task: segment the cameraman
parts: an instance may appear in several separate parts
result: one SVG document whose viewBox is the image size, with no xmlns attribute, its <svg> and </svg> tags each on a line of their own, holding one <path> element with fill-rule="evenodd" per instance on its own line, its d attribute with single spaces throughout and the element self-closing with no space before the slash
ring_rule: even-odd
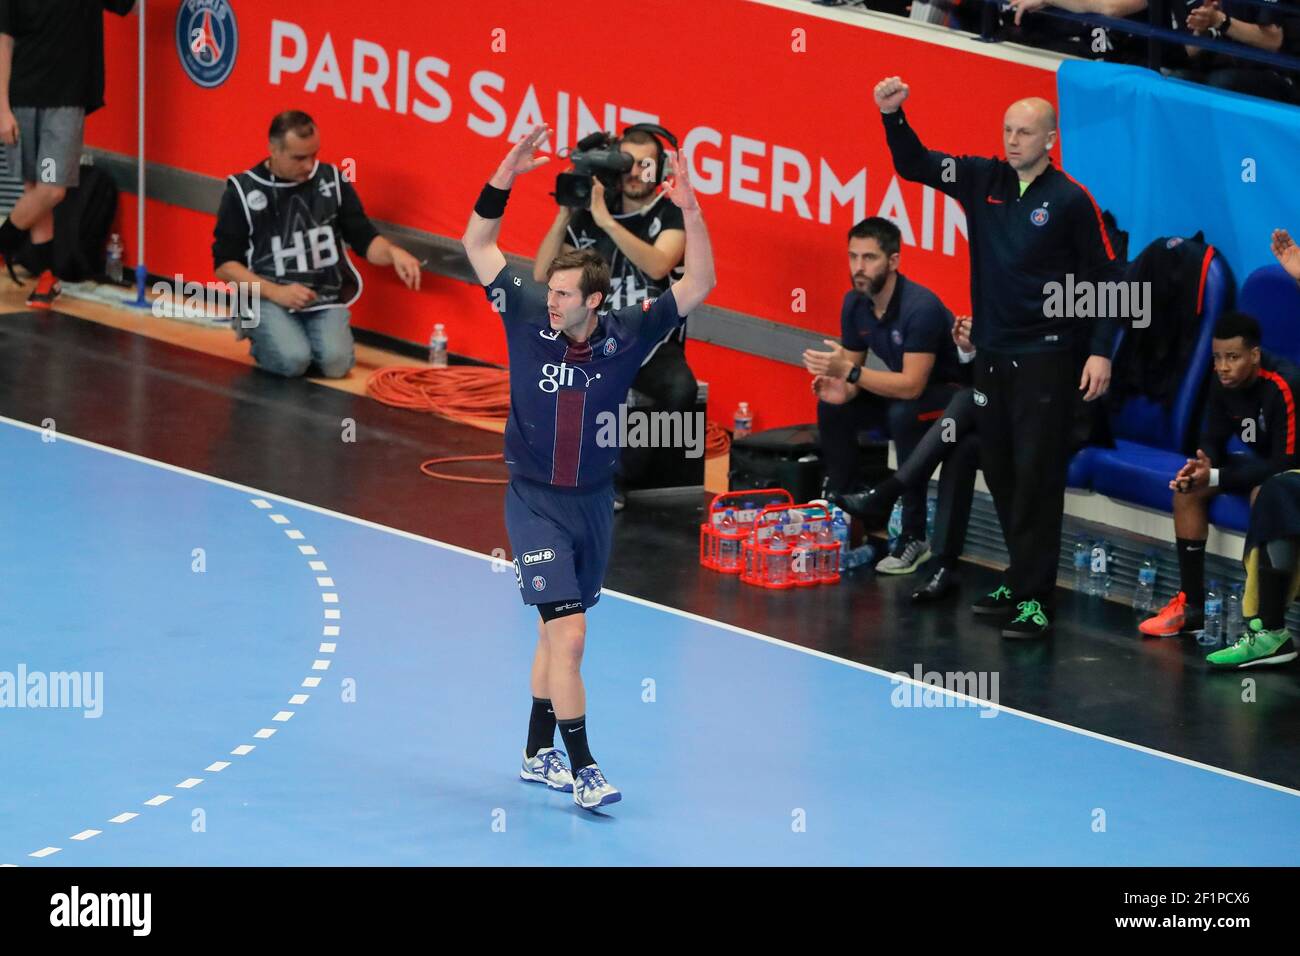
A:
<svg viewBox="0 0 1300 956">
<path fill-rule="evenodd" d="M 561 205 L 535 256 L 534 280 L 546 282 L 546 267 L 561 252 L 592 248 L 610 265 L 612 293 L 607 307 L 617 309 L 660 295 L 680 273 L 685 251 L 685 230 L 681 209 L 664 198 L 658 187 L 664 147 L 658 138 L 647 130 L 630 127 L 614 145 L 631 159 L 631 168 L 619 176 L 617 192 L 608 193 L 599 178 L 592 177 L 590 207 L 584 210 Z M 695 407 L 698 385 L 684 355 L 685 321 L 653 348 L 641 367 L 632 387 L 652 400 L 651 412 L 663 411 L 687 413 Z M 619 476 L 615 480 L 615 510 L 625 506 L 625 484 L 645 474 L 653 448 L 624 448 Z"/>
</svg>

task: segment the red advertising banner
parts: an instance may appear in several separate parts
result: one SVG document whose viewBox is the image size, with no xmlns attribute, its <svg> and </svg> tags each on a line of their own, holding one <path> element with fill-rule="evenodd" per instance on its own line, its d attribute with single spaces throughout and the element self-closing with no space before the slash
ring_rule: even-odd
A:
<svg viewBox="0 0 1300 956">
<path fill-rule="evenodd" d="M 896 220 L 904 235 L 901 270 L 935 290 L 957 312 L 969 308 L 965 217 L 958 203 L 894 175 L 870 89 L 884 75 L 899 74 L 912 86 L 907 111 L 926 144 L 953 152 L 1001 154 L 1001 116 L 1011 100 L 1025 96 L 1056 97 L 1053 72 L 745 0 L 602 1 L 597 8 L 549 8 L 521 0 L 434 3 L 398 0 L 367 6 L 344 0 L 285 5 L 243 0 L 170 0 L 150 3 L 147 159 L 152 162 L 222 178 L 263 158 L 269 118 L 284 108 L 311 112 L 322 130 L 322 157 L 343 167 L 373 218 L 458 238 L 479 189 L 512 142 L 535 123 L 547 122 L 555 129 L 554 151 L 597 129 L 654 121 L 672 130 L 690 153 L 717 257 L 719 283 L 711 304 L 837 336 L 839 303 L 848 284 L 844 235 L 855 220 L 877 214 Z M 400 290 L 395 277 L 368 269 L 366 295 L 354 309 L 355 324 L 412 340 L 424 340 L 434 320 L 447 323 L 454 352 L 499 361 L 505 352 L 479 292 L 462 284 L 434 281 L 419 296 Z M 756 404 L 760 427 L 811 418 L 813 403 L 802 371 L 694 343 L 691 358 L 713 389 L 715 418 L 725 416 L 736 393 Z M 108 106 L 89 122 L 89 144 L 127 154 L 135 153 L 135 23 L 108 17 Z M 196 233 L 196 217 L 150 202 L 148 264 L 153 272 L 208 278 L 210 231 Z M 568 167 L 559 157 L 517 183 L 501 236 L 505 249 L 531 257 L 554 215 L 554 175 Z M 224 80 L 183 68 L 180 43 L 191 43 L 206 23 L 230 74 Z"/>
</svg>

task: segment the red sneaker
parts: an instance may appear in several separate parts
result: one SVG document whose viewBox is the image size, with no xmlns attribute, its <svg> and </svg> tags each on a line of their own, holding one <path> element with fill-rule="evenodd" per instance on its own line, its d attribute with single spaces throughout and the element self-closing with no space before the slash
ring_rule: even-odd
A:
<svg viewBox="0 0 1300 956">
<path fill-rule="evenodd" d="M 1153 616 L 1139 623 L 1139 629 L 1142 634 L 1153 637 L 1171 637 L 1183 633 L 1194 633 L 1203 626 L 1202 612 L 1196 609 L 1189 613 L 1187 609 L 1187 599 L 1185 593 L 1181 591 Z"/>
<path fill-rule="evenodd" d="M 55 301 L 61 294 L 61 285 L 58 280 L 50 270 L 46 270 L 39 278 L 35 290 L 28 296 L 27 305 L 33 309 L 50 309 Z"/>
</svg>

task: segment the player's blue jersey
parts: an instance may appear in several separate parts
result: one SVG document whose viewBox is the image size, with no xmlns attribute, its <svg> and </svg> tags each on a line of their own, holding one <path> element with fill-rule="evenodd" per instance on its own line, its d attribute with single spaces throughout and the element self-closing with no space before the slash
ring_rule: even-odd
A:
<svg viewBox="0 0 1300 956">
<path fill-rule="evenodd" d="M 550 329 L 545 289 L 507 265 L 484 291 L 504 321 L 509 355 L 511 406 L 505 433 L 505 460 L 511 474 L 558 487 L 595 487 L 613 480 L 621 449 L 614 442 L 597 443 L 602 411 L 617 415 L 646 355 L 681 320 L 671 288 L 657 298 L 599 315 L 596 327 L 586 344 L 574 345 L 564 334 Z M 612 429 L 603 429 L 607 439 Z"/>
</svg>

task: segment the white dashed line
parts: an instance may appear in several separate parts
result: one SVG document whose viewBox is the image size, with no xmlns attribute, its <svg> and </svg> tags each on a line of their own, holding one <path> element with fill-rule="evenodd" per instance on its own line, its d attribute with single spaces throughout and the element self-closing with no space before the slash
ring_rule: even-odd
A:
<svg viewBox="0 0 1300 956">
<path fill-rule="evenodd" d="M 127 823 L 141 814 L 127 810 L 109 819 L 108 823 L 120 825 Z M 181 790 L 191 790 L 204 782 L 203 777 L 188 777 L 174 786 Z M 90 828 L 83 830 L 68 839 L 83 842 L 101 834 L 103 830 Z M 47 846 L 28 855 L 36 860 L 61 852 L 61 847 Z M 144 806 L 159 807 L 173 799 L 173 795 L 164 793 L 145 801 Z M 203 770 L 207 773 L 219 773 L 231 765 L 229 761 L 214 761 Z M 242 744 L 230 751 L 233 756 L 244 756 L 255 750 L 255 745 Z M 273 722 L 286 723 L 295 715 L 295 711 L 281 710 L 274 715 Z M 264 511 L 272 510 L 274 506 L 264 498 L 250 499 L 252 506 Z M 290 698 L 289 705 L 300 706 L 307 702 L 310 695 L 298 692 Z M 336 587 L 331 576 L 316 576 L 316 585 L 322 588 Z M 263 727 L 252 736 L 258 739 L 268 739 L 276 733 L 276 729 Z M 290 518 L 279 513 L 267 515 L 277 525 L 291 524 Z M 339 595 L 334 592 L 322 593 L 322 603 L 339 604 Z M 287 538 L 298 541 L 305 540 L 304 534 L 296 529 L 285 528 Z M 308 563 L 312 571 L 323 572 L 328 570 L 325 561 L 313 560 Z M 297 546 L 302 555 L 316 556 L 318 552 L 314 546 L 302 544 Z M 337 645 L 331 642 L 321 642 L 318 653 L 334 653 Z M 337 636 L 340 630 L 338 625 L 324 625 L 323 636 Z M 320 677 L 308 677 L 303 680 L 302 687 L 317 687 L 320 683 Z M 312 664 L 313 670 L 327 670 L 331 662 L 317 659 Z M 340 610 L 325 609 L 324 614 L 327 619 L 340 619 Z M 0 867 L 11 868 L 18 865 L 5 862 Z"/>
<path fill-rule="evenodd" d="M 324 618 L 333 620 L 341 618 L 341 611 L 338 609 L 324 609 Z"/>
</svg>

